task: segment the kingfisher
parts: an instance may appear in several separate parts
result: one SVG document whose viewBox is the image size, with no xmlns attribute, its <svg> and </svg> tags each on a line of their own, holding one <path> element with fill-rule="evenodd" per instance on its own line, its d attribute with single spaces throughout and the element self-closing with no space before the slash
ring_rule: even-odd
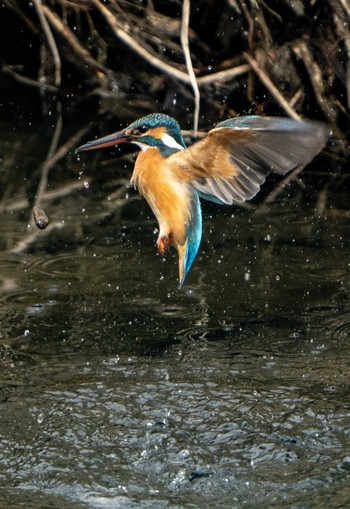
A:
<svg viewBox="0 0 350 509">
<path fill-rule="evenodd" d="M 269 173 L 284 175 L 297 167 L 305 167 L 322 149 L 331 133 L 324 123 L 308 120 L 301 121 L 282 117 L 266 117 L 253 115 L 230 118 L 217 124 L 206 136 L 188 147 L 184 141 L 179 123 L 173 118 L 163 113 L 154 113 L 140 118 L 121 131 L 88 142 L 77 148 L 77 152 L 129 143 L 135 145 L 140 151 L 135 162 L 131 183 L 147 201 L 157 220 L 159 227 L 157 245 L 159 253 L 164 256 L 170 245 L 177 249 L 179 264 L 179 288 L 181 288 L 198 252 L 202 235 L 202 216 L 200 198 L 222 205 L 240 204 L 256 196 Z"/>
</svg>

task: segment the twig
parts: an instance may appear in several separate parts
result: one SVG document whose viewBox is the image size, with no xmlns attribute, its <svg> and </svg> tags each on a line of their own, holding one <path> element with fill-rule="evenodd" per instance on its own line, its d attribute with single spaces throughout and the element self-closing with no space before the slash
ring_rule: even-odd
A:
<svg viewBox="0 0 350 509">
<path fill-rule="evenodd" d="M 247 64 L 242 64 L 231 68 L 210 74 L 196 78 L 198 86 L 208 85 L 214 82 L 219 81 L 223 82 L 244 74 L 250 71 L 250 66 Z"/>
<path fill-rule="evenodd" d="M 16 254 L 20 254 L 24 252 L 28 247 L 36 242 L 38 238 L 42 238 L 43 235 L 47 236 L 54 230 L 60 229 L 64 226 L 64 223 L 55 222 L 48 225 L 48 227 L 44 230 L 34 230 L 31 234 L 27 236 L 23 239 L 13 248 L 8 251 L 11 253 Z"/>
<path fill-rule="evenodd" d="M 56 103 L 56 119 L 57 117 L 54 133 L 46 159 L 41 168 L 41 175 L 34 202 L 34 210 L 40 208 L 41 199 L 47 188 L 48 174 L 50 167 L 50 161 L 57 148 L 58 142 L 61 134 L 62 126 L 61 104 L 58 100 Z M 58 49 L 49 24 L 43 10 L 42 0 L 33 0 L 40 22 L 53 58 L 55 70 L 54 81 L 55 86 L 59 88 L 61 84 L 61 61 Z M 35 219 L 35 213 L 33 218 L 31 216 L 31 224 Z"/>
<path fill-rule="evenodd" d="M 293 47 L 293 51 L 304 63 L 306 69 L 308 73 L 313 90 L 317 101 L 321 109 L 325 115 L 330 121 L 335 122 L 336 118 L 335 110 L 331 107 L 326 97 L 323 81 L 322 72 L 320 68 L 314 59 L 305 42 L 300 42 L 298 45 Z"/>
<path fill-rule="evenodd" d="M 12 77 L 17 81 L 26 85 L 38 88 L 57 94 L 63 94 L 64 92 L 60 89 L 54 85 L 46 84 L 36 80 L 23 76 L 12 69 L 12 67 L 5 64 L 4 63 L 1 70 Z"/>
<path fill-rule="evenodd" d="M 337 31 L 339 35 L 343 40 L 344 44 L 347 54 L 347 60 L 345 64 L 346 68 L 346 77 L 347 99 L 347 106 L 350 110 L 350 37 L 348 25 L 349 23 L 346 17 L 350 19 L 350 8 L 345 2 L 341 0 L 341 2 L 343 9 L 337 4 L 331 4 L 334 10 L 334 14 L 333 16 Z M 344 14 L 343 8 L 347 12 Z"/>
<path fill-rule="evenodd" d="M 123 29 L 122 29 L 115 16 L 110 12 L 106 6 L 97 0 L 90 0 L 97 10 L 98 9 L 107 21 L 115 35 L 147 62 L 154 67 L 176 79 L 186 84 L 192 85 L 190 77 L 188 74 L 160 59 L 147 50 L 138 42 L 133 38 Z M 246 64 L 198 78 L 197 81 L 198 86 L 204 86 L 219 80 L 227 80 L 246 73 L 248 72 L 250 67 Z"/>
<path fill-rule="evenodd" d="M 339 0 L 349 19 L 350 21 L 350 7 L 348 1 L 349 0 Z"/>
<path fill-rule="evenodd" d="M 92 127 L 92 124 L 81 129 L 71 138 L 60 147 L 51 158 L 50 161 L 50 168 L 54 165 L 69 152 L 74 148 L 75 148 L 80 139 L 83 138 Z"/>
<path fill-rule="evenodd" d="M 48 174 L 51 168 L 70 151 L 74 148 L 79 140 L 90 130 L 90 126 L 83 128 L 73 137 L 65 143 L 58 149 L 57 148 L 58 140 L 60 136 L 62 127 L 62 117 L 60 115 L 56 124 L 54 134 L 47 157 L 41 168 L 41 177 L 35 199 L 34 205 L 39 206 L 46 192 Z"/>
<path fill-rule="evenodd" d="M 84 181 L 72 182 L 66 184 L 57 189 L 50 191 L 45 192 L 42 197 L 42 203 L 47 202 L 66 196 L 72 192 L 86 188 L 85 187 L 85 183 L 88 182 L 89 183 L 91 179 L 87 177 Z M 7 211 L 11 212 L 14 211 L 22 210 L 30 206 L 29 200 L 26 198 L 21 198 L 23 199 L 18 199 L 12 202 L 6 203 L 2 206 L 1 210 L 6 212 Z"/>
<path fill-rule="evenodd" d="M 41 167 L 41 176 L 37 190 L 34 202 L 34 207 L 39 207 L 41 203 L 42 197 L 46 190 L 47 186 L 48 179 L 48 175 L 49 171 L 53 165 L 54 155 L 57 149 L 58 142 L 61 135 L 62 127 L 62 117 L 60 109 L 60 103 L 57 101 L 58 117 L 56 121 L 54 133 L 51 142 L 50 147 L 46 159 Z"/>
<path fill-rule="evenodd" d="M 258 75 L 260 79 L 269 91 L 274 98 L 278 101 L 281 106 L 290 117 L 295 119 L 301 121 L 300 117 L 294 109 L 293 109 L 285 98 L 274 84 L 270 78 L 267 74 L 258 64 L 256 60 L 247 54 L 245 56 L 254 72 Z"/>
<path fill-rule="evenodd" d="M 184 0 L 183 3 L 182 19 L 181 32 L 181 42 L 184 54 L 186 64 L 191 83 L 192 88 L 194 93 L 195 109 L 194 114 L 194 136 L 197 136 L 199 118 L 200 104 L 200 93 L 196 78 L 193 67 L 189 46 L 189 39 L 188 35 L 190 14 L 190 0 Z"/>
<path fill-rule="evenodd" d="M 122 29 L 116 18 L 103 3 L 98 0 L 90 0 L 95 7 L 104 17 L 117 38 L 121 40 L 141 57 L 154 67 L 171 76 L 187 84 L 191 84 L 190 78 L 187 74 L 155 56 L 143 48 L 142 45 L 129 35 L 126 31 Z"/>
<path fill-rule="evenodd" d="M 38 30 L 34 23 L 24 14 L 18 4 L 17 0 L 3 0 L 3 2 L 8 8 L 13 10 L 23 21 L 27 26 L 34 34 L 38 34 Z"/>
<path fill-rule="evenodd" d="M 55 75 L 54 82 L 56 87 L 59 87 L 61 83 L 61 61 L 57 46 L 55 40 L 53 36 L 48 22 L 43 12 L 43 6 L 41 0 L 33 0 L 41 25 L 49 46 L 54 61 L 55 69 Z"/>
<path fill-rule="evenodd" d="M 302 97 L 303 97 L 304 93 L 302 89 L 303 88 L 299 88 L 292 97 L 289 102 L 289 104 L 293 109 L 295 106 Z"/>
<path fill-rule="evenodd" d="M 65 40 L 75 54 L 81 59 L 91 68 L 96 72 L 97 76 L 101 79 L 99 72 L 103 72 L 103 76 L 107 74 L 108 72 L 106 68 L 92 57 L 90 53 L 83 47 L 81 45 L 79 41 L 69 28 L 64 25 L 59 17 L 53 12 L 52 12 L 48 6 L 42 6 L 43 10 L 50 23 L 53 27 Z"/>
<path fill-rule="evenodd" d="M 315 208 L 315 214 L 320 217 L 324 215 L 327 206 L 328 192 L 328 186 L 326 185 L 318 194 L 318 196 Z"/>
<path fill-rule="evenodd" d="M 296 178 L 298 174 L 303 170 L 303 166 L 297 166 L 293 171 L 286 175 L 284 179 L 272 190 L 264 200 L 262 204 L 256 211 L 258 213 L 262 213 L 266 211 L 266 205 L 274 201 L 277 197 L 285 188 L 290 182 Z"/>
<path fill-rule="evenodd" d="M 76 136 L 69 140 L 58 149 L 57 147 L 62 128 L 61 102 L 56 102 L 58 118 L 55 127 L 54 133 L 47 156 L 41 167 L 41 176 L 35 198 L 33 208 L 41 208 L 40 206 L 46 194 L 48 179 L 48 175 L 51 168 L 73 148 L 76 146 L 78 140 L 86 134 L 90 127 L 86 127 L 80 130 Z M 31 217 L 31 223 L 35 222 L 35 218 Z M 25 238 L 23 242 L 27 242 Z"/>
</svg>

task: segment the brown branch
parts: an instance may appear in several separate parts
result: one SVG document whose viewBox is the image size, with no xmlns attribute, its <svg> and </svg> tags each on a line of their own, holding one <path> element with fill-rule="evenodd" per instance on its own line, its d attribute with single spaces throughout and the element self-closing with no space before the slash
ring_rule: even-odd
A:
<svg viewBox="0 0 350 509">
<path fill-rule="evenodd" d="M 58 114 L 53 135 L 47 157 L 43 164 L 41 166 L 41 176 L 37 190 L 34 202 L 34 207 L 40 207 L 41 201 L 43 195 L 46 191 L 48 180 L 48 174 L 50 170 L 54 163 L 54 155 L 57 149 L 58 142 L 61 135 L 62 127 L 62 122 L 61 107 L 59 101 L 57 104 L 57 112 Z"/>
<path fill-rule="evenodd" d="M 77 38 L 73 33 L 61 20 L 56 13 L 52 12 L 48 6 L 43 6 L 43 10 L 51 25 L 67 43 L 74 53 L 84 62 L 91 68 L 96 72 L 98 78 L 101 80 L 101 72 L 103 73 L 103 77 L 109 72 L 104 66 L 94 59 L 88 51 L 82 46 Z"/>
<path fill-rule="evenodd" d="M 336 27 L 337 32 L 344 42 L 345 49 L 347 54 L 347 61 L 345 62 L 346 70 L 346 77 L 347 99 L 347 106 L 350 110 L 350 35 L 348 25 L 349 23 L 346 17 L 350 19 L 350 7 L 342 0 L 341 0 L 342 8 L 339 4 L 332 2 L 331 4 L 334 10 L 333 16 Z M 345 11 L 346 14 L 344 14 L 344 9 Z"/>
<path fill-rule="evenodd" d="M 183 11 L 182 15 L 181 36 L 181 42 L 188 72 L 191 84 L 194 94 L 195 107 L 194 116 L 194 136 L 197 136 L 199 118 L 200 104 L 200 93 L 198 85 L 194 71 L 190 52 L 189 43 L 188 31 L 189 31 L 190 7 L 190 0 L 183 0 Z"/>
<path fill-rule="evenodd" d="M 61 229 L 65 225 L 61 222 L 55 222 L 48 225 L 48 227 L 44 230 L 34 230 L 31 234 L 27 236 L 23 239 L 19 241 L 17 245 L 13 248 L 8 251 L 11 253 L 16 254 L 20 254 L 27 250 L 28 248 L 36 242 L 38 238 L 42 238 L 42 235 L 47 236 L 54 230 Z"/>
<path fill-rule="evenodd" d="M 46 84 L 36 80 L 29 78 L 18 73 L 14 71 L 12 67 L 5 64 L 2 65 L 2 71 L 10 76 L 20 83 L 22 83 L 25 85 L 37 88 L 57 94 L 63 94 L 64 92 L 60 89 L 54 85 Z"/>
<path fill-rule="evenodd" d="M 75 191 L 85 189 L 86 182 L 90 182 L 91 178 L 85 178 L 84 181 L 72 182 L 67 183 L 56 189 L 49 191 L 45 192 L 42 197 L 42 203 L 44 203 L 64 197 Z M 1 210 L 11 212 L 25 209 L 29 207 L 31 202 L 26 198 L 22 198 L 3 204 Z"/>
<path fill-rule="evenodd" d="M 43 9 L 42 0 L 33 0 L 39 19 L 49 47 L 52 55 L 55 67 L 55 77 L 54 82 L 56 87 L 60 87 L 61 81 L 61 61 L 58 49 L 54 38 L 52 34 L 51 29 L 47 20 L 44 14 Z"/>
<path fill-rule="evenodd" d="M 287 174 L 283 180 L 279 182 L 279 183 L 268 195 L 264 200 L 261 206 L 258 207 L 256 211 L 258 213 L 264 213 L 267 209 L 266 205 L 273 202 L 277 197 L 285 188 L 292 180 L 296 179 L 297 175 L 303 170 L 303 166 L 297 166 L 294 170 Z"/>
<path fill-rule="evenodd" d="M 249 63 L 251 67 L 258 76 L 270 93 L 277 101 L 280 105 L 290 117 L 300 121 L 301 119 L 297 112 L 292 108 L 288 102 L 272 81 L 265 71 L 260 67 L 256 60 L 247 54 L 245 56 Z"/>
<path fill-rule="evenodd" d="M 46 192 L 49 171 L 57 162 L 76 146 L 78 140 L 84 136 L 89 131 L 90 127 L 86 127 L 80 130 L 76 136 L 69 140 L 58 149 L 57 148 L 59 138 L 61 134 L 62 126 L 62 119 L 61 114 L 59 114 L 54 133 L 46 160 L 44 162 L 41 167 L 41 178 L 38 186 L 34 204 L 34 206 L 39 207 Z"/>
<path fill-rule="evenodd" d="M 16 0 L 3 0 L 3 2 L 9 9 L 14 11 L 23 21 L 31 31 L 35 34 L 37 34 L 38 30 L 34 23 L 25 15 L 19 7 L 18 4 L 19 2 Z"/>
<path fill-rule="evenodd" d="M 309 76 L 312 87 L 317 101 L 320 107 L 326 116 L 330 121 L 335 122 L 336 118 L 335 110 L 331 107 L 327 98 L 324 87 L 323 80 L 322 72 L 320 68 L 314 59 L 312 55 L 305 42 L 300 42 L 295 46 L 293 48 L 294 53 L 304 62 L 305 68 Z"/>
<path fill-rule="evenodd" d="M 197 78 L 197 82 L 198 86 L 204 86 L 219 81 L 223 82 L 242 75 L 250 71 L 250 65 L 246 64 L 242 64 L 231 68 L 203 76 Z"/>
<path fill-rule="evenodd" d="M 165 73 L 183 82 L 190 84 L 190 79 L 187 74 L 155 56 L 148 51 L 137 41 L 126 32 L 120 25 L 117 19 L 105 5 L 98 0 L 90 0 L 96 9 L 103 15 L 116 37 L 123 42 L 151 65 Z"/>
</svg>

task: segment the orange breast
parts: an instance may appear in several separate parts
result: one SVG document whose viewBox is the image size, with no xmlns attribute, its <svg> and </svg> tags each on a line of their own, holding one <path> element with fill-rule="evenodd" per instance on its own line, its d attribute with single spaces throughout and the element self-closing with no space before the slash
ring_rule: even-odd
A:
<svg viewBox="0 0 350 509">
<path fill-rule="evenodd" d="M 173 243 L 177 246 L 183 244 L 186 238 L 186 226 L 189 216 L 189 210 L 188 206 L 189 198 L 189 193 L 187 185 L 175 178 L 174 172 L 167 165 L 167 159 L 162 157 L 157 148 L 150 148 L 138 155 L 135 165 L 132 181 L 146 199 L 153 211 L 157 219 L 162 234 L 172 235 Z"/>
</svg>

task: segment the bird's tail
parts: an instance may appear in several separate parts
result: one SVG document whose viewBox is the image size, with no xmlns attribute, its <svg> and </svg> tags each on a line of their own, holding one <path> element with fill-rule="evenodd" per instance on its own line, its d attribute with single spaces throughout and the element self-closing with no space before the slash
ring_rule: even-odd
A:
<svg viewBox="0 0 350 509">
<path fill-rule="evenodd" d="M 201 208 L 198 193 L 193 190 L 190 202 L 190 215 L 186 230 L 186 239 L 184 243 L 178 246 L 179 264 L 179 290 L 182 286 L 187 274 L 191 267 L 197 254 L 201 240 L 202 234 L 202 219 Z"/>
</svg>

